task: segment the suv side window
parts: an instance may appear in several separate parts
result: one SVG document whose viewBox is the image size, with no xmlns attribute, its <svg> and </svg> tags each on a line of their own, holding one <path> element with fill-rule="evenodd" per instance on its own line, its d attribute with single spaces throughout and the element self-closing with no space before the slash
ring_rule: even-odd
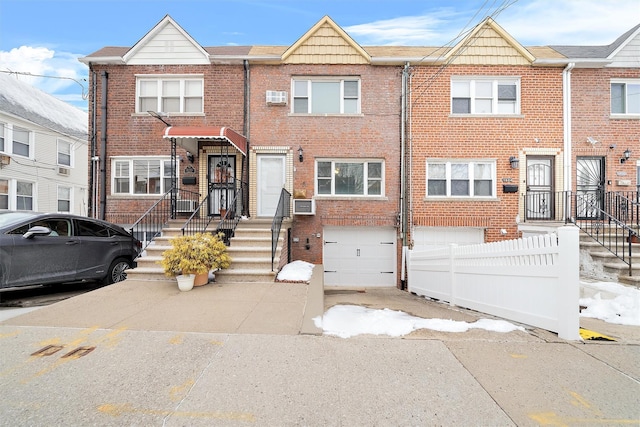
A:
<svg viewBox="0 0 640 427">
<path fill-rule="evenodd" d="M 109 229 L 106 227 L 101 225 L 86 221 L 76 220 L 77 226 L 77 236 L 85 236 L 102 237 L 106 238 L 110 237 Z"/>
</svg>

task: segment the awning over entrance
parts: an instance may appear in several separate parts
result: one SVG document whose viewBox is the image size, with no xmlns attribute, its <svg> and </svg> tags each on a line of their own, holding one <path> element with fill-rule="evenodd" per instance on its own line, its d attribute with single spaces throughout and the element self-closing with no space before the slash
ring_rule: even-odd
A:
<svg viewBox="0 0 640 427">
<path fill-rule="evenodd" d="M 194 154 L 198 154 L 198 140 L 207 140 L 226 141 L 238 149 L 245 157 L 247 152 L 247 142 L 244 136 L 227 127 L 205 126 L 206 127 L 190 126 L 171 126 L 164 129 L 163 138 L 170 139 L 175 138 L 177 144 Z"/>
</svg>

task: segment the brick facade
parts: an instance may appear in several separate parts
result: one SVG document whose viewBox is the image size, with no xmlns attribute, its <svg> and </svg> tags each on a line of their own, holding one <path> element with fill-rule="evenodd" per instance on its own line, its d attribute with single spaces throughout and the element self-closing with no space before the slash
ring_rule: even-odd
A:
<svg viewBox="0 0 640 427">
<path fill-rule="evenodd" d="M 509 158 L 532 149 L 537 150 L 543 148 L 559 151 L 563 150 L 562 67 L 504 66 L 460 66 L 452 65 L 442 71 L 435 67 L 414 67 L 411 80 L 412 110 L 411 136 L 412 142 L 412 197 L 414 226 L 458 227 L 476 227 L 485 228 L 485 241 L 503 240 L 500 229 L 506 229 L 510 238 L 518 235 L 516 218 L 520 210 L 520 193 L 503 193 L 502 185 L 506 183 L 519 185 L 521 193 L 526 182 L 520 172 L 524 167 L 522 163 L 519 169 L 511 169 Z M 491 200 L 479 200 L 452 198 L 448 200 L 426 198 L 426 159 L 494 159 L 496 163 L 496 197 Z M 451 115 L 450 85 L 452 76 L 492 76 L 519 77 L 521 81 L 521 114 L 512 116 L 474 116 L 464 117 Z"/>
<path fill-rule="evenodd" d="M 290 146 L 294 153 L 293 191 L 302 191 L 307 199 L 316 196 L 316 216 L 295 216 L 291 235 L 300 240 L 292 245 L 292 258 L 314 263 L 322 263 L 322 239 L 317 237 L 326 225 L 363 226 L 395 226 L 399 207 L 400 153 L 400 95 L 401 89 L 400 68 L 392 66 L 346 65 L 251 65 L 250 130 L 251 146 Z M 361 115 L 330 116 L 308 115 L 292 115 L 290 105 L 267 105 L 265 101 L 266 90 L 290 91 L 292 76 L 360 76 L 362 98 Z M 384 197 L 365 200 L 354 197 L 319 197 L 314 194 L 315 161 L 319 158 L 366 159 L 385 160 L 385 184 Z M 299 162 L 297 153 L 298 146 L 304 149 L 304 162 Z M 310 249 L 305 249 L 308 237 Z"/>
<path fill-rule="evenodd" d="M 636 191 L 636 186 L 640 183 L 636 182 L 637 159 L 640 154 L 640 121 L 636 118 L 615 118 L 610 116 L 610 89 L 611 79 L 640 79 L 640 69 L 616 68 L 577 68 L 572 71 L 572 121 L 573 163 L 572 170 L 575 170 L 576 157 L 586 156 L 605 157 L 605 191 Z M 632 160 L 620 164 L 623 152 L 628 149 L 632 152 Z M 594 138 L 599 143 L 591 144 L 586 141 L 588 137 Z M 630 181 L 630 185 L 619 185 L 619 180 Z"/>
<path fill-rule="evenodd" d="M 111 191 L 111 158 L 115 156 L 137 156 L 170 155 L 171 141 L 161 137 L 166 126 L 161 121 L 147 114 L 136 114 L 136 75 L 199 74 L 204 75 L 204 115 L 173 115 L 164 119 L 173 126 L 227 126 L 241 133 L 243 132 L 244 112 L 244 73 L 242 65 L 167 65 L 147 66 L 91 65 L 90 85 L 96 84 L 96 99 L 91 93 L 89 101 L 89 116 L 96 112 L 96 153 L 100 153 L 102 141 L 102 71 L 108 72 L 107 86 L 108 90 L 107 118 L 106 183 L 106 220 L 122 223 L 130 222 L 128 218 L 137 219 L 158 199 L 158 195 L 141 196 L 127 195 L 113 195 Z M 184 186 L 188 191 L 202 192 L 201 186 Z M 186 159 L 186 151 L 178 146 L 177 153 L 182 159 Z M 195 169 L 195 176 L 199 176 L 199 162 L 195 161 L 192 165 Z M 184 161 L 178 168 L 185 167 Z M 92 129 L 90 120 L 90 135 Z"/>
</svg>

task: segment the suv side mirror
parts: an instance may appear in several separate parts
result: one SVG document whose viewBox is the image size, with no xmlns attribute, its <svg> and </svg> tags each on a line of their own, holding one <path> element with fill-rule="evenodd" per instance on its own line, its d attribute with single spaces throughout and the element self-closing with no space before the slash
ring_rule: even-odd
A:
<svg viewBox="0 0 640 427">
<path fill-rule="evenodd" d="M 47 227 L 41 226 L 32 226 L 22 237 L 25 239 L 29 239 L 35 236 L 47 236 L 51 233 L 51 229 Z"/>
</svg>

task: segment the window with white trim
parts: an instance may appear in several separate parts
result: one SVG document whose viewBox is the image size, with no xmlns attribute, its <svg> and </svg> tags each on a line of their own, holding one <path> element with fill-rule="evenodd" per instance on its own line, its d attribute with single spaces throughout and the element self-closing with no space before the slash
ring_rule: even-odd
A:
<svg viewBox="0 0 640 427">
<path fill-rule="evenodd" d="M 27 157 L 31 157 L 31 133 L 29 130 L 14 126 L 12 132 L 12 153 L 16 155 Z"/>
<path fill-rule="evenodd" d="M 33 210 L 33 202 L 34 184 L 30 182 L 20 181 L 16 181 L 16 210 Z"/>
<path fill-rule="evenodd" d="M 316 195 L 323 195 L 346 196 L 384 196 L 384 162 L 377 160 L 368 160 L 364 161 L 350 160 L 318 160 L 316 163 Z"/>
<path fill-rule="evenodd" d="M 0 123 L 0 152 L 5 152 L 5 131 L 6 127 L 4 123 Z"/>
<path fill-rule="evenodd" d="M 151 194 L 162 194 L 169 190 L 171 186 L 171 163 L 170 159 L 154 157 L 139 157 L 135 158 L 116 158 L 112 160 L 112 194 L 150 195 Z"/>
<path fill-rule="evenodd" d="M 71 187 L 58 186 L 57 191 L 57 206 L 58 212 L 64 212 L 71 213 Z"/>
<path fill-rule="evenodd" d="M 494 161 L 440 161 L 435 160 L 431 161 L 427 161 L 426 169 L 427 183 L 427 197 L 495 197 L 496 193 L 496 169 Z"/>
<path fill-rule="evenodd" d="M 167 76 L 160 77 L 152 76 L 138 76 L 136 88 L 137 95 L 136 112 L 141 113 L 149 111 L 168 113 L 182 113 L 186 114 L 193 113 L 203 113 L 204 81 L 202 77 Z"/>
<path fill-rule="evenodd" d="M 520 78 L 512 78 L 480 77 L 478 78 L 452 77 L 451 82 L 451 113 L 463 115 L 516 115 L 520 114 Z"/>
<path fill-rule="evenodd" d="M 611 114 L 630 115 L 636 116 L 640 114 L 640 79 L 628 79 L 624 80 L 611 80 Z"/>
<path fill-rule="evenodd" d="M 9 209 L 9 180 L 7 179 L 0 179 L 0 209 L 4 209 L 7 210 Z"/>
<path fill-rule="evenodd" d="M 71 142 L 61 139 L 57 139 L 57 159 L 58 165 L 69 167 L 71 167 L 71 158 L 72 152 L 71 148 L 72 146 Z"/>
<path fill-rule="evenodd" d="M 292 113 L 297 114 L 360 114 L 360 79 L 351 77 L 315 77 L 313 78 L 294 78 L 292 81 Z"/>
</svg>

